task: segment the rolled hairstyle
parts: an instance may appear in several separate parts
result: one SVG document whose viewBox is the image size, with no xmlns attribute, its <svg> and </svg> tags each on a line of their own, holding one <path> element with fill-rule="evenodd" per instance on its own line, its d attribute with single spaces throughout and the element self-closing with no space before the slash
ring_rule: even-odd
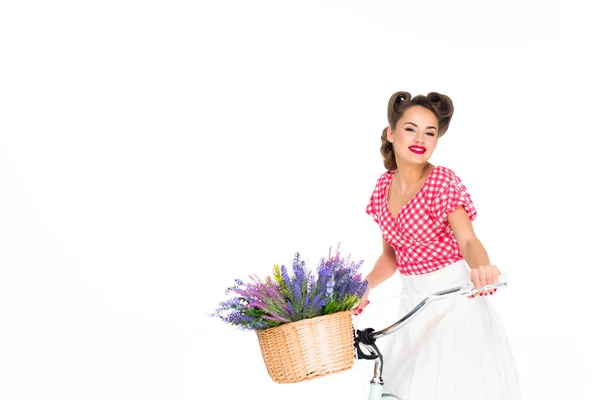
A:
<svg viewBox="0 0 600 400">
<path fill-rule="evenodd" d="M 438 138 L 443 136 L 446 132 L 449 126 L 453 113 L 454 109 L 452 101 L 448 96 L 434 92 L 425 95 L 418 95 L 412 99 L 410 93 L 401 91 L 393 94 L 388 103 L 387 114 L 389 125 L 394 131 L 398 121 L 402 116 L 406 110 L 413 106 L 419 105 L 430 110 L 436 115 L 438 122 Z M 392 143 L 387 140 L 387 126 L 383 131 L 381 137 L 381 146 L 380 151 L 383 158 L 385 169 L 392 171 L 397 169 L 394 151 Z"/>
</svg>

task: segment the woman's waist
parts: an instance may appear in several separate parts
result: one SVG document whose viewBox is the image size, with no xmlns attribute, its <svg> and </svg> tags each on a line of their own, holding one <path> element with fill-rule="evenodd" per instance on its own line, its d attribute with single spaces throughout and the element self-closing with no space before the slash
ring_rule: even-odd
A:
<svg viewBox="0 0 600 400">
<path fill-rule="evenodd" d="M 404 287 L 411 288 L 422 291 L 437 291 L 456 286 L 468 284 L 471 280 L 470 269 L 464 259 L 461 259 L 438 269 L 432 272 L 417 274 L 408 274 L 400 272 L 400 281 Z"/>
</svg>

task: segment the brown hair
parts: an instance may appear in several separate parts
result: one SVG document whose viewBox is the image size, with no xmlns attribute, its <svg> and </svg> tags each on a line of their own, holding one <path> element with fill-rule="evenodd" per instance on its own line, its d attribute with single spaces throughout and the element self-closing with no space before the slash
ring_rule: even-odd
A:
<svg viewBox="0 0 600 400">
<path fill-rule="evenodd" d="M 446 132 L 449 126 L 453 113 L 454 109 L 452 101 L 448 96 L 434 92 L 425 95 L 418 95 L 411 99 L 411 93 L 399 91 L 393 94 L 388 103 L 387 114 L 389 126 L 394 130 L 398 121 L 408 108 L 418 105 L 427 108 L 436 115 L 438 122 L 438 137 L 442 137 Z M 384 161 L 384 165 L 386 169 L 392 171 L 397 169 L 394 151 L 392 143 L 387 140 L 387 126 L 383 131 L 381 137 L 381 146 L 380 151 Z"/>
</svg>

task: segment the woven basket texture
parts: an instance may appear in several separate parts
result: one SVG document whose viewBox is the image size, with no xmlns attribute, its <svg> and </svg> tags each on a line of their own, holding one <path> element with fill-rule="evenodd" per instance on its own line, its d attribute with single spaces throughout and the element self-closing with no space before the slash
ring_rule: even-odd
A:
<svg viewBox="0 0 600 400">
<path fill-rule="evenodd" d="M 285 324 L 280 326 L 263 330 L 257 332 L 260 347 L 266 368 L 272 380 L 278 383 L 294 383 L 317 378 L 351 369 L 355 360 L 354 351 L 354 334 L 352 322 L 352 311 L 345 311 L 329 315 L 321 316 Z"/>
</svg>

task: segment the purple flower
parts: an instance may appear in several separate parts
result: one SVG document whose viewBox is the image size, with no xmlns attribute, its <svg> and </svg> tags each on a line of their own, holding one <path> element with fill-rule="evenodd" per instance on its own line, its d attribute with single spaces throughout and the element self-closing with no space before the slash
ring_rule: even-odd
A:
<svg viewBox="0 0 600 400">
<path fill-rule="evenodd" d="M 328 278 L 326 282 L 326 293 L 327 297 L 332 297 L 334 293 L 335 283 L 336 283 L 334 274 L 331 274 Z"/>
<path fill-rule="evenodd" d="M 368 283 L 362 280 L 359 271 L 363 261 L 356 263 L 350 261 L 349 256 L 345 259 L 340 258 L 339 245 L 336 254 L 332 256 L 330 247 L 329 257 L 320 260 L 315 275 L 311 271 L 306 269 L 306 263 L 301 258 L 299 253 L 295 253 L 290 271 L 284 265 L 275 269 L 276 281 L 269 277 L 262 279 L 255 275 L 250 276 L 247 282 L 235 278 L 233 286 L 227 288 L 226 293 L 232 297 L 220 303 L 214 315 L 226 322 L 250 330 L 264 329 L 290 322 L 349 309 L 364 293 Z"/>
</svg>

